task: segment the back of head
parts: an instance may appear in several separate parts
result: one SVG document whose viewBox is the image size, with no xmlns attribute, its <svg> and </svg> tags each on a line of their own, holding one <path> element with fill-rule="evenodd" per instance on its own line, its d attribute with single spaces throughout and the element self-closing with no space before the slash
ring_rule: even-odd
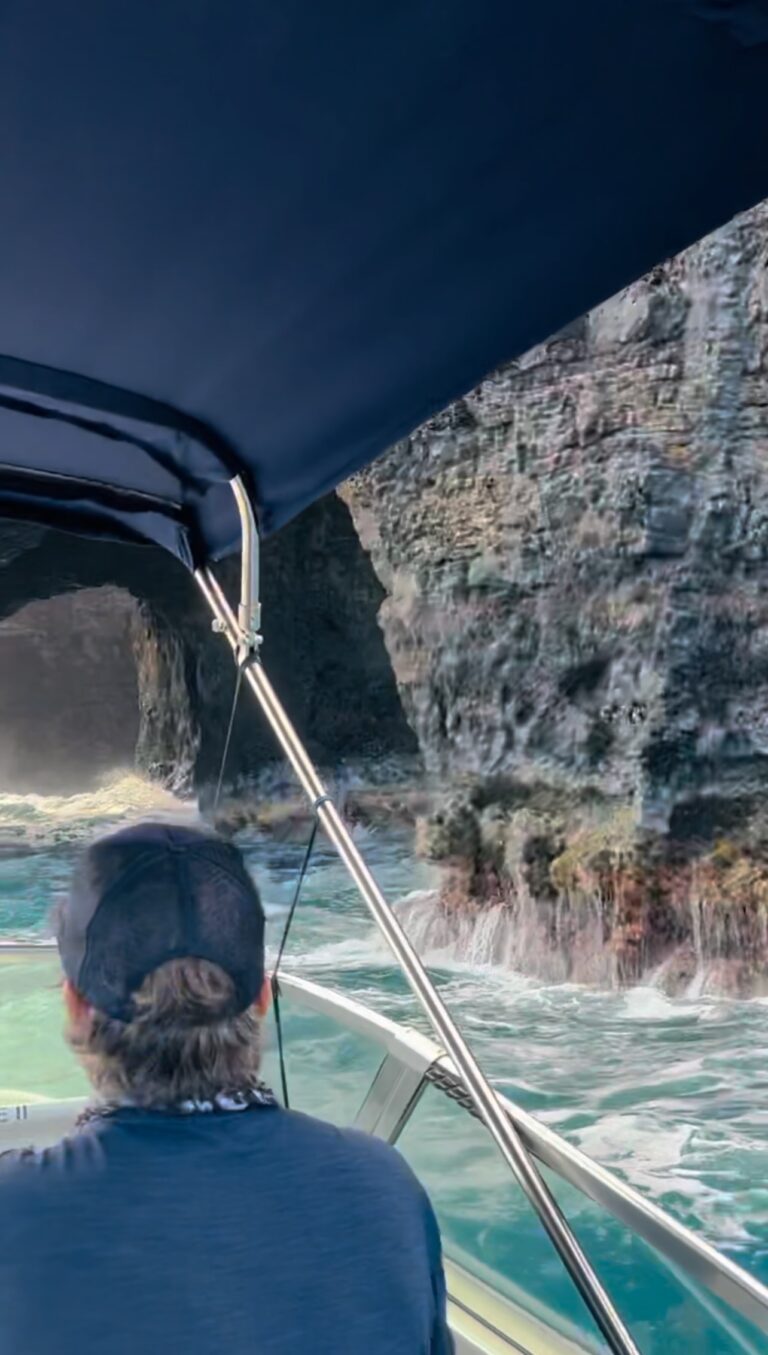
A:
<svg viewBox="0 0 768 1355">
<path fill-rule="evenodd" d="M 87 1007 L 85 1019 L 72 1021 L 67 1035 L 97 1089 L 105 1096 L 144 1106 L 163 1106 L 245 1091 L 257 1082 L 260 1057 L 260 1021 L 256 1006 L 264 981 L 264 918 L 258 894 L 238 849 L 203 830 L 148 822 L 102 838 L 85 851 L 75 874 L 71 892 L 56 921 L 64 973 Z"/>
<path fill-rule="evenodd" d="M 380 1355 L 403 1351 L 451 1349 L 444 1332 L 438 1233 L 419 1189 L 397 1152 L 384 1143 L 280 1110 L 272 1095 L 253 1085 L 258 1073 L 258 1015 L 253 1002 L 263 981 L 263 912 L 237 849 L 202 835 L 178 835 L 151 825 L 99 842 L 86 852 L 59 924 L 60 949 L 75 1013 L 71 1038 L 101 1092 L 130 1106 L 101 1108 L 98 1125 L 52 1150 L 39 1172 L 16 1172 L 0 1267 L 1 1347 L 34 1353 L 169 1350 L 205 1355 L 214 1348 L 247 1355 L 254 1349 L 334 1355 L 342 1349 Z M 244 1114 L 155 1114 L 168 1111 L 234 1111 Z"/>
<path fill-rule="evenodd" d="M 173 959 L 152 972 L 133 996 L 137 1014 L 127 1023 L 94 1010 L 90 1021 L 80 1026 L 70 1025 L 68 1041 L 80 1059 L 94 1087 L 106 1098 L 127 1101 L 137 1106 L 161 1108 L 188 1102 L 207 1102 L 222 1094 L 232 1096 L 252 1088 L 258 1082 L 262 1048 L 261 1020 L 255 1006 L 232 1015 L 233 983 L 221 967 L 197 958 Z"/>
</svg>

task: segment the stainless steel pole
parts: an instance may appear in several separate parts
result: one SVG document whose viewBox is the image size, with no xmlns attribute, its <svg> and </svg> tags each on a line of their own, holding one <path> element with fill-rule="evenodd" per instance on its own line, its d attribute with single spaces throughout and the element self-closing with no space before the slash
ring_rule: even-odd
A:
<svg viewBox="0 0 768 1355">
<path fill-rule="evenodd" d="M 508 1120 L 476 1060 L 430 980 L 420 960 L 367 867 L 280 702 L 260 662 L 254 657 L 244 674 L 322 824 L 394 954 L 440 1040 L 463 1079 L 486 1126 L 536 1212 L 613 1355 L 641 1355 L 637 1347 L 512 1124 Z M 236 617 L 213 573 L 206 568 L 195 575 L 211 610 L 217 627 L 225 635 L 236 654 L 242 650 L 242 639 Z"/>
</svg>

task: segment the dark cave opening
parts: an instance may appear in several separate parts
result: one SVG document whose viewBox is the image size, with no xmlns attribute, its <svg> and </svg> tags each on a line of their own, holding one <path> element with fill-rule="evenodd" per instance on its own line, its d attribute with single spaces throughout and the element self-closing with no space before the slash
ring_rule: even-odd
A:
<svg viewBox="0 0 768 1355">
<path fill-rule="evenodd" d="M 60 794 L 89 787 L 114 768 L 133 765 L 174 790 L 188 792 L 210 785 L 218 771 L 234 685 L 234 668 L 226 643 L 211 631 L 211 622 L 193 578 L 175 561 L 152 548 L 130 547 L 0 522 L 0 781 L 4 789 Z M 308 510 L 263 546 L 264 662 L 311 754 L 324 766 L 417 755 L 416 739 L 406 720 L 377 617 L 384 593 L 344 504 L 333 494 Z M 228 768 L 228 780 L 237 786 L 280 757 L 253 701 L 244 695 L 239 708 Z M 238 564 L 232 560 L 219 573 L 231 597 L 237 584 Z"/>
<path fill-rule="evenodd" d="M 132 642 L 132 626 L 138 606 L 125 589 L 106 586 L 84 589 L 28 603 L 0 624 L 0 788 L 21 793 L 56 794 L 87 788 L 112 771 L 134 766 L 139 730 L 138 682 Z"/>
</svg>

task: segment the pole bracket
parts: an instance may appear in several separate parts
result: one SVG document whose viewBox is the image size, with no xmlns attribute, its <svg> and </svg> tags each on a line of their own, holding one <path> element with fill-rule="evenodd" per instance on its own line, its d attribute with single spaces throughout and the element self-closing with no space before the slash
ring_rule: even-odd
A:
<svg viewBox="0 0 768 1355">
<path fill-rule="evenodd" d="M 241 572 L 240 597 L 237 609 L 237 641 L 234 647 L 237 663 L 243 669 L 258 656 L 263 638 L 261 634 L 260 573 L 260 543 L 257 524 L 249 496 L 241 476 L 236 476 L 230 482 L 241 522 Z M 227 633 L 227 627 L 220 617 L 213 617 L 212 628 L 215 633 Z"/>
</svg>

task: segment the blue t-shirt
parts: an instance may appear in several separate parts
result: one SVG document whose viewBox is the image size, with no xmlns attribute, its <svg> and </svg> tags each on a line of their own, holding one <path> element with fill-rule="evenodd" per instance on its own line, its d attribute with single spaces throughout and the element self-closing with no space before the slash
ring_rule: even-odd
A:
<svg viewBox="0 0 768 1355">
<path fill-rule="evenodd" d="M 399 1153 L 380 1141 L 274 1106 L 229 1113 L 179 1115 L 126 1108 L 95 1120 L 51 1150 L 0 1157 L 0 1355 L 267 1355 L 443 1355 L 453 1349 L 445 1323 L 445 1293 L 438 1229 L 427 1197 Z"/>
</svg>

